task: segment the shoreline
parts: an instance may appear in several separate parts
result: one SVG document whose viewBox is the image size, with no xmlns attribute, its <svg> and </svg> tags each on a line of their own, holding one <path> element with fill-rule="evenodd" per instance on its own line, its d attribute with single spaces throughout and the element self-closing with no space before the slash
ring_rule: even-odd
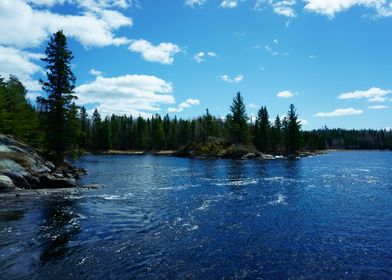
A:
<svg viewBox="0 0 392 280">
<path fill-rule="evenodd" d="M 262 153 L 258 152 L 248 151 L 241 156 L 237 157 L 223 156 L 219 154 L 195 154 L 189 153 L 185 154 L 181 153 L 181 150 L 173 150 L 151 151 L 129 150 L 106 150 L 108 151 L 88 152 L 86 154 L 111 155 L 143 155 L 166 156 L 170 156 L 182 158 L 205 159 L 232 159 L 245 160 L 249 159 L 264 160 L 287 159 L 306 157 L 327 154 L 329 150 L 303 151 L 291 155 L 271 154 Z"/>
</svg>

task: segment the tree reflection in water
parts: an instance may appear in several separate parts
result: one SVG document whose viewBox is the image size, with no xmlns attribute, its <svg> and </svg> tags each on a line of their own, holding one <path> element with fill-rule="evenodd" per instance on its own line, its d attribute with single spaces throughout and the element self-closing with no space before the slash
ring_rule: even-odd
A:
<svg viewBox="0 0 392 280">
<path fill-rule="evenodd" d="M 38 233 L 38 239 L 42 248 L 42 252 L 39 259 L 44 263 L 52 260 L 61 259 L 66 256 L 67 252 L 71 249 L 69 242 L 76 239 L 76 237 L 80 231 L 80 227 L 78 223 L 78 219 L 75 200 L 71 200 L 63 196 L 54 196 L 53 198 L 47 201 L 47 205 L 44 208 L 43 219 L 43 223 Z"/>
</svg>

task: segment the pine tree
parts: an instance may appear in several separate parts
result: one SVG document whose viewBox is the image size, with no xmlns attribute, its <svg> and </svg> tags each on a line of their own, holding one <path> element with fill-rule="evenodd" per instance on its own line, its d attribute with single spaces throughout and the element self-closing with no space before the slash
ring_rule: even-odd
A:
<svg viewBox="0 0 392 280">
<path fill-rule="evenodd" d="M 92 120 L 92 136 L 91 134 L 92 139 L 91 144 L 93 149 L 96 150 L 100 149 L 101 147 L 102 136 L 101 131 L 101 126 L 102 124 L 101 117 L 97 109 L 95 109 L 93 113 Z"/>
<path fill-rule="evenodd" d="M 90 125 L 87 112 L 85 108 L 86 107 L 81 107 L 79 114 L 80 124 L 81 133 L 80 140 L 80 145 L 82 148 L 86 148 L 89 147 L 89 135 Z"/>
<path fill-rule="evenodd" d="M 68 50 L 67 41 L 66 37 L 62 31 L 58 31 L 51 37 L 45 52 L 46 57 L 41 60 L 46 63 L 47 75 L 47 81 L 39 80 L 43 90 L 47 93 L 47 98 L 41 97 L 38 100 L 44 110 L 44 120 L 46 128 L 46 137 L 49 150 L 54 152 L 57 160 L 63 160 L 65 153 L 72 147 L 75 140 L 65 136 L 70 134 L 70 130 L 74 129 L 67 124 L 70 118 L 72 103 L 76 97 L 73 93 L 76 79 L 71 69 L 71 61 L 73 58 L 72 52 Z"/>
<path fill-rule="evenodd" d="M 271 148 L 271 125 L 269 119 L 269 115 L 266 107 L 261 107 L 259 111 L 258 112 L 256 121 L 255 126 L 255 140 L 256 148 L 260 150 L 258 151 L 265 152 L 269 152 Z"/>
<path fill-rule="evenodd" d="M 297 116 L 295 105 L 291 104 L 287 115 L 288 127 L 287 135 L 288 139 L 287 151 L 292 154 L 298 151 L 301 145 L 302 140 L 300 131 L 301 129 L 301 124 L 299 120 L 298 119 L 298 114 Z"/>
<path fill-rule="evenodd" d="M 282 133 L 281 130 L 282 126 L 279 115 L 277 115 L 274 122 L 274 126 L 271 129 L 271 147 L 273 152 L 278 153 L 281 151 L 281 143 L 282 139 L 281 134 Z"/>
<path fill-rule="evenodd" d="M 228 120 L 229 132 L 230 140 L 236 144 L 243 144 L 248 142 L 249 137 L 247 120 L 248 120 L 243 99 L 240 92 L 238 92 L 233 100 L 233 102 L 230 108 L 231 114 L 228 115 Z"/>
</svg>

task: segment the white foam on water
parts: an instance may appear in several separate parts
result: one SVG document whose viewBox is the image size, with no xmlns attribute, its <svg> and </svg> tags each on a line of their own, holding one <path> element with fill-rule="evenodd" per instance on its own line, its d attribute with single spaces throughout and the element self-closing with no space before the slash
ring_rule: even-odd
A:
<svg viewBox="0 0 392 280">
<path fill-rule="evenodd" d="M 274 177 L 264 178 L 264 180 L 269 181 L 284 181 L 285 179 L 286 178 L 281 176 L 278 176 Z"/>
<path fill-rule="evenodd" d="M 287 196 L 284 195 L 280 193 L 279 192 L 276 196 L 276 199 L 272 201 L 268 202 L 268 204 L 273 205 L 277 205 L 281 204 L 283 205 L 287 205 L 286 198 L 287 200 Z"/>
<path fill-rule="evenodd" d="M 247 179 L 237 180 L 224 180 L 224 181 L 220 183 L 216 183 L 217 186 L 244 186 L 256 184 L 258 183 L 258 179 L 250 178 L 245 178 Z"/>
</svg>

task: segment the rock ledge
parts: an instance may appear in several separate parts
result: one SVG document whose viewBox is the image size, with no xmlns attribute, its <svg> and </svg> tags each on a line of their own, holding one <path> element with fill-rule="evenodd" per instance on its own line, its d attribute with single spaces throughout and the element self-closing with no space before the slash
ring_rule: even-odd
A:
<svg viewBox="0 0 392 280">
<path fill-rule="evenodd" d="M 76 186 L 76 181 L 81 176 L 86 174 L 86 171 L 67 163 L 57 167 L 51 162 L 46 160 L 42 157 L 32 148 L 18 141 L 11 136 L 0 135 L 0 191 L 24 189 L 55 188 L 70 188 Z"/>
</svg>

